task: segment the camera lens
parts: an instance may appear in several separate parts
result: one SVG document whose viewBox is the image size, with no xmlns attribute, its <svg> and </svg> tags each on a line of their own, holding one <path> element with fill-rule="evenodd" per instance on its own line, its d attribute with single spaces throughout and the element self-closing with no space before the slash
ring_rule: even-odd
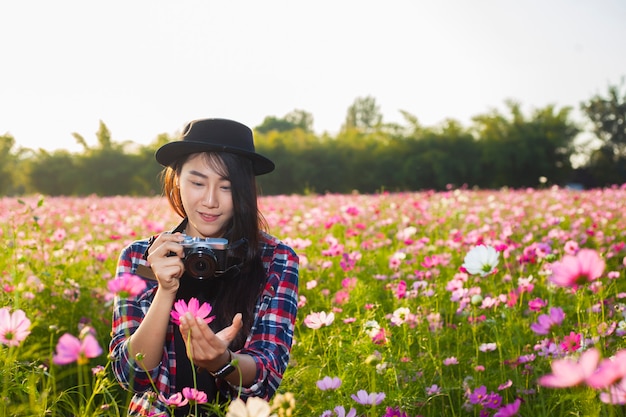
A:
<svg viewBox="0 0 626 417">
<path fill-rule="evenodd" d="M 214 253 L 210 250 L 205 249 L 204 251 L 196 251 L 186 256 L 184 265 L 186 270 L 189 274 L 191 276 L 198 279 L 205 279 L 213 277 L 215 274 L 217 263 L 217 259 Z"/>
</svg>

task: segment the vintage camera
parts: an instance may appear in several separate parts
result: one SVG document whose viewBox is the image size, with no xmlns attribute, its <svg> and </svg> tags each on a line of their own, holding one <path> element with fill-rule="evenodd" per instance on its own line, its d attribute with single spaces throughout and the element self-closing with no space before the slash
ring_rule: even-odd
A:
<svg viewBox="0 0 626 417">
<path fill-rule="evenodd" d="M 185 235 L 184 239 L 181 243 L 184 251 L 184 256 L 183 261 L 185 269 L 190 276 L 199 279 L 208 279 L 223 274 L 228 268 L 228 254 L 230 246 L 228 240 L 223 238 L 205 238 L 193 237 Z"/>
</svg>

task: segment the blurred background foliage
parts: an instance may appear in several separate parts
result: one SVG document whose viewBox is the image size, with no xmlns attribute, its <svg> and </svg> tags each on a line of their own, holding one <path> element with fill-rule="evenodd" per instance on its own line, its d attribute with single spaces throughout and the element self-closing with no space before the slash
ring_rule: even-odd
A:
<svg viewBox="0 0 626 417">
<path fill-rule="evenodd" d="M 520 103 L 505 101 L 505 111 L 495 110 L 474 117 L 469 128 L 450 118 L 436 126 L 422 126 L 417 116 L 402 111 L 405 124 L 385 123 L 374 97 L 358 97 L 348 109 L 344 124 L 336 134 L 313 132 L 313 115 L 303 110 L 294 110 L 283 117 L 267 116 L 260 126 L 254 127 L 257 150 L 274 161 L 277 167 L 274 173 L 258 178 L 263 195 L 290 194 L 437 190 L 460 187 L 491 189 L 505 187 L 537 187 L 553 185 L 592 188 L 626 183 L 626 91 L 623 80 L 620 85 L 610 85 L 605 95 L 596 95 L 579 105 L 584 120 L 573 121 L 573 108 L 548 106 L 523 114 Z M 0 136 L 0 195 L 18 195 L 38 193 L 55 196 L 60 195 L 154 195 L 160 193 L 159 176 L 161 168 L 154 159 L 154 151 L 164 143 L 177 139 L 176 135 L 161 134 L 149 145 L 141 145 L 131 142 L 116 142 L 102 120 L 96 133 L 98 145 L 89 147 L 84 137 L 74 132 L 75 139 L 84 149 L 76 154 L 63 150 L 50 151 L 17 147 L 15 138 L 8 134 Z"/>
</svg>

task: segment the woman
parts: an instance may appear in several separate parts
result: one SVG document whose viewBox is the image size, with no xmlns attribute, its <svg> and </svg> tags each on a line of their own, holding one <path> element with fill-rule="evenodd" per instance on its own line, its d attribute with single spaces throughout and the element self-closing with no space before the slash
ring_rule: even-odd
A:
<svg viewBox="0 0 626 417">
<path fill-rule="evenodd" d="M 114 309 L 113 336 L 110 346 L 114 374 L 122 386 L 135 392 L 129 407 L 129 415 L 146 415 L 167 410 L 163 400 L 190 387 L 206 393 L 209 402 L 222 403 L 239 395 L 244 399 L 257 396 L 269 401 L 278 387 L 288 363 L 297 311 L 298 257 L 291 248 L 264 232 L 265 222 L 258 210 L 255 176 L 272 172 L 274 163 L 255 152 L 252 131 L 241 123 L 224 119 L 205 119 L 188 123 L 180 140 L 163 145 L 156 153 L 156 160 L 165 167 L 163 174 L 163 190 L 171 206 L 183 220 L 173 231 L 132 243 L 122 251 L 117 268 L 117 277 L 130 273 L 146 279 L 147 289 L 140 296 L 116 299 Z M 180 325 L 174 324 L 170 312 L 179 300 L 189 301 L 193 298 L 210 304 L 215 317 L 209 325 L 188 313 L 180 317 Z M 225 247 L 208 245 L 206 238 L 225 238 L 229 244 Z M 201 253 L 192 260 L 194 251 L 208 251 L 217 255 L 208 259 Z M 175 415 L 187 415 L 188 410 L 182 407 L 175 410 Z M 190 238 L 196 238 L 196 244 L 188 245 Z"/>
</svg>

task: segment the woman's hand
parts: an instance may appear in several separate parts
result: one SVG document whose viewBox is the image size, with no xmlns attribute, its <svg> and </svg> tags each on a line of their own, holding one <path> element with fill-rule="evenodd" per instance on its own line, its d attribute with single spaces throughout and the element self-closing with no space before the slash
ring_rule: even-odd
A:
<svg viewBox="0 0 626 417">
<path fill-rule="evenodd" d="M 179 286 L 179 281 L 183 274 L 184 270 L 182 259 L 184 255 L 183 247 L 179 244 L 184 240 L 182 234 L 178 233 L 162 233 L 154 242 L 150 248 L 147 260 L 159 283 L 159 288 L 164 291 L 175 294 Z"/>
<path fill-rule="evenodd" d="M 181 318 L 180 330 L 187 348 L 187 354 L 194 364 L 210 371 L 215 371 L 227 363 L 229 357 L 228 346 L 243 326 L 241 313 L 236 314 L 231 325 L 223 329 L 215 334 L 202 319 L 193 317 L 189 312 Z"/>
</svg>

